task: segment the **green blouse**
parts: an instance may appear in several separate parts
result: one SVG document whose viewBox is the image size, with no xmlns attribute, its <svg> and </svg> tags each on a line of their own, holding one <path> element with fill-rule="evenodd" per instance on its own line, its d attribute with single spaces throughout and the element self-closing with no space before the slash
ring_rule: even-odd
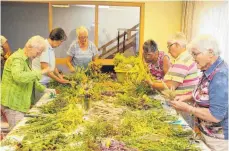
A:
<svg viewBox="0 0 229 151">
<path fill-rule="evenodd" d="M 30 108 L 32 100 L 33 87 L 35 83 L 35 88 L 42 92 L 45 90 L 45 87 L 39 83 L 39 79 L 41 78 L 41 71 L 31 70 L 30 66 L 29 65 L 29 58 L 24 54 L 24 50 L 22 49 L 18 49 L 18 51 L 17 51 L 10 56 L 7 60 L 4 67 L 3 75 L 1 85 L 1 104 L 10 108 L 10 109 L 22 112 L 27 112 Z"/>
</svg>

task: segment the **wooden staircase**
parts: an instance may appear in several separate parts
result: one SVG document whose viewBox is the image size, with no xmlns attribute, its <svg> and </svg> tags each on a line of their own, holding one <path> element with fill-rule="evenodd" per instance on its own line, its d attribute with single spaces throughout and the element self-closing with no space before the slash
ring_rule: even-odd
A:
<svg viewBox="0 0 229 151">
<path fill-rule="evenodd" d="M 129 55 L 136 55 L 136 50 L 139 48 L 136 48 L 136 39 L 138 32 L 135 32 L 134 34 L 130 33 L 134 31 L 138 31 L 137 29 L 139 26 L 139 24 L 136 25 L 129 29 L 118 29 L 118 36 L 105 44 L 106 45 L 101 46 L 98 50 L 103 52 L 102 53 L 100 56 L 101 59 L 110 59 L 114 58 L 115 54 L 119 52 L 120 53 L 125 53 Z M 120 31 L 122 31 L 124 32 L 120 35 L 119 36 Z M 109 48 L 110 46 L 114 46 L 110 48 Z M 120 39 L 122 40 L 120 43 Z"/>
</svg>

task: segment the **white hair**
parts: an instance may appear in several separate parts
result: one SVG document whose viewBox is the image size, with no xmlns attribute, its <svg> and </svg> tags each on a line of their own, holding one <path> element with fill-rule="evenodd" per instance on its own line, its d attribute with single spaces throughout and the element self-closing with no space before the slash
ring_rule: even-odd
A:
<svg viewBox="0 0 229 151">
<path fill-rule="evenodd" d="M 216 56 L 220 55 L 220 52 L 217 40 L 210 35 L 200 35 L 190 42 L 188 46 L 188 50 L 190 51 L 194 49 L 196 49 L 200 51 L 200 52 L 209 51 L 207 50 L 212 50 L 215 56 L 216 54 Z"/>
<path fill-rule="evenodd" d="M 77 36 L 79 36 L 80 32 L 86 32 L 87 36 L 88 35 L 88 31 L 86 27 L 82 26 L 80 26 L 80 27 L 76 29 Z"/>
<path fill-rule="evenodd" d="M 168 41 L 170 43 L 177 43 L 181 46 L 185 48 L 187 44 L 187 40 L 185 35 L 181 32 L 178 32 L 173 35 L 171 37 Z"/>
<path fill-rule="evenodd" d="M 43 51 L 46 50 L 46 43 L 44 38 L 38 35 L 31 37 L 27 42 L 25 45 L 25 47 L 30 48 L 30 47 L 34 48 L 43 49 Z"/>
</svg>

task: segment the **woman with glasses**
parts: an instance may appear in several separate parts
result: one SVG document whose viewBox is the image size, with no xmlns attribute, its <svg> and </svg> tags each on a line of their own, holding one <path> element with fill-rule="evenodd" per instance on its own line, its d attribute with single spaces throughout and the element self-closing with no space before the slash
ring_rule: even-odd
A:
<svg viewBox="0 0 229 151">
<path fill-rule="evenodd" d="M 76 31 L 77 36 L 77 40 L 73 41 L 73 42 L 70 46 L 69 50 L 67 52 L 68 57 L 67 58 L 67 64 L 71 72 L 74 72 L 76 66 L 87 68 L 89 62 L 90 62 L 99 56 L 99 52 L 96 47 L 95 44 L 88 40 L 88 31 L 85 27 L 81 26 Z"/>
<path fill-rule="evenodd" d="M 166 55 L 163 51 L 159 51 L 158 48 L 158 47 L 155 41 L 150 39 L 145 42 L 143 46 L 144 53 L 143 53 L 146 63 L 148 63 L 149 68 L 152 75 L 156 77 L 157 80 L 161 80 L 167 72 L 170 66 L 170 61 L 168 55 Z"/>
<path fill-rule="evenodd" d="M 198 68 L 203 72 L 203 74 L 198 84 L 191 95 L 183 96 L 176 97 L 172 102 L 171 100 L 171 105 L 176 109 L 182 111 L 193 114 L 196 118 L 196 125 L 201 132 L 203 139 L 210 148 L 214 151 L 223 151 L 228 150 L 228 66 L 224 60 L 219 56 L 219 50 L 218 45 L 215 39 L 210 36 L 205 35 L 198 38 L 192 41 L 189 47 L 189 49 L 196 63 Z M 192 106 L 186 103 L 187 102 L 194 101 L 195 106 Z"/>
</svg>

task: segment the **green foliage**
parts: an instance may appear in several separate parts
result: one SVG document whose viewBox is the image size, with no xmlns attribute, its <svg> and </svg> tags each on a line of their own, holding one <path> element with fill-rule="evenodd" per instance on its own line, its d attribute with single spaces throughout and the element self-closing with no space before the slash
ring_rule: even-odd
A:
<svg viewBox="0 0 229 151">
<path fill-rule="evenodd" d="M 30 119 L 27 121 L 25 126 L 20 127 L 18 131 L 17 130 L 17 135 L 22 135 L 26 134 L 21 143 L 19 150 L 29 150 L 33 151 L 34 149 L 35 151 L 42 150 L 57 150 L 61 148 L 68 142 L 64 134 L 62 133 L 67 133 L 71 132 L 77 128 L 79 124 L 83 123 L 82 116 L 83 116 L 81 107 L 77 105 L 71 104 L 69 104 L 69 105 L 62 109 L 60 112 L 43 117 L 39 117 Z"/>
<path fill-rule="evenodd" d="M 40 111 L 44 116 L 29 119 L 25 126 L 20 127 L 15 133 L 17 135 L 23 135 L 24 137 L 17 150 L 22 151 L 44 151 L 48 150 L 75 151 L 97 151 L 101 150 L 101 143 L 105 140 L 112 138 L 118 142 L 123 142 L 129 148 L 133 148 L 142 151 L 165 151 L 184 150 L 197 151 L 196 147 L 190 143 L 188 138 L 193 134 L 189 131 L 185 131 L 180 127 L 169 125 L 168 121 L 176 120 L 176 117 L 167 114 L 162 107 L 160 101 L 151 98 L 152 90 L 143 81 L 146 77 L 150 75 L 141 61 L 139 57 L 126 58 L 118 53 L 115 60 L 115 65 L 120 64 L 120 69 L 133 70 L 138 70 L 138 74 L 130 74 L 126 81 L 120 83 L 112 79 L 109 74 L 96 74 L 90 69 L 77 68 L 77 73 L 67 76 L 71 83 L 65 85 L 54 82 L 51 83 L 50 86 L 60 91 L 60 94 L 52 101 L 40 107 Z M 15 145 L 15 142 L 5 142 L 5 143 Z"/>
<path fill-rule="evenodd" d="M 166 115 L 163 110 L 159 110 L 155 112 L 155 111 L 150 110 L 145 112 L 139 111 L 134 111 L 128 112 L 124 115 L 120 126 L 118 131 L 121 132 L 121 135 L 115 137 L 118 139 L 126 143 L 128 146 L 138 148 L 139 150 L 146 151 L 152 150 L 153 151 L 162 151 L 167 150 L 171 151 L 178 150 L 184 150 L 182 151 L 189 150 L 196 151 L 198 150 L 194 145 L 190 144 L 189 139 L 188 141 L 188 136 L 190 136 L 190 131 L 184 131 L 176 127 L 174 127 L 163 121 L 166 120 L 171 120 Z M 162 121 L 160 117 L 164 116 Z"/>
<path fill-rule="evenodd" d="M 135 56 L 127 57 L 123 56 L 123 55 L 119 53 L 117 54 L 116 54 L 114 58 L 114 62 L 115 68 L 114 68 L 116 72 L 121 72 L 126 73 L 125 75 L 125 79 L 131 81 L 132 81 L 135 83 L 139 83 L 143 81 L 148 80 L 152 81 L 155 79 L 151 74 L 146 63 L 144 62 L 140 56 L 134 57 Z"/>
</svg>

